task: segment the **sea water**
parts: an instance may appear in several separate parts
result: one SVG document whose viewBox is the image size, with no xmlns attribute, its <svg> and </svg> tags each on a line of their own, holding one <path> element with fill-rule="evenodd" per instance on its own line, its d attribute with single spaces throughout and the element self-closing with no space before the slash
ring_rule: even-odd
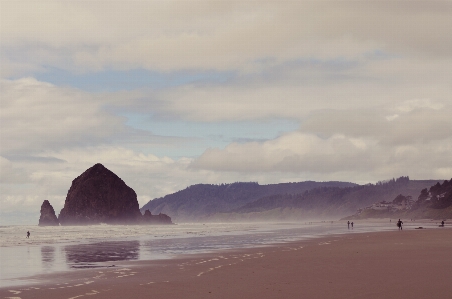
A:
<svg viewBox="0 0 452 299">
<path fill-rule="evenodd" d="M 329 222 L 287 223 L 188 223 L 173 225 L 150 226 L 146 225 L 109 225 L 45 227 L 33 226 L 0 226 L 0 287 L 32 283 L 34 277 L 41 274 L 52 273 L 59 271 L 75 271 L 79 269 L 99 267 L 110 267 L 121 261 L 132 261 L 166 259 L 179 255 L 213 252 L 217 250 L 233 249 L 264 246 L 274 244 L 319 237 L 327 235 L 390 230 L 395 230 L 394 224 L 379 222 L 355 224 L 354 229 L 348 228 L 345 222 Z M 31 234 L 30 238 L 25 238 L 28 230 Z"/>
</svg>

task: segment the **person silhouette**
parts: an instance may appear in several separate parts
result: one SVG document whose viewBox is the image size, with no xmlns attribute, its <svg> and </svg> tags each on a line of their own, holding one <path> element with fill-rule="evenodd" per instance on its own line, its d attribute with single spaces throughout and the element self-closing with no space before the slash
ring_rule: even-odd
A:
<svg viewBox="0 0 452 299">
<path fill-rule="evenodd" d="M 351 224 L 352 230 L 353 228 L 354 223 L 352 221 Z"/>
<path fill-rule="evenodd" d="M 399 230 L 403 230 L 402 226 L 403 222 L 399 219 L 397 223 L 397 225 L 399 229 Z"/>
<path fill-rule="evenodd" d="M 28 230 L 27 232 L 27 238 L 31 237 L 30 236 L 30 232 Z"/>
<path fill-rule="evenodd" d="M 348 230 L 350 227 L 350 221 L 347 222 L 348 226 Z"/>
</svg>

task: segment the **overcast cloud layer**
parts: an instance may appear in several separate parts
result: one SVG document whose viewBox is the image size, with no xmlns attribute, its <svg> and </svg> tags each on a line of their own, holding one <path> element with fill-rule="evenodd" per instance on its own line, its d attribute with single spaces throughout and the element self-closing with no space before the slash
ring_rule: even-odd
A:
<svg viewBox="0 0 452 299">
<path fill-rule="evenodd" d="M 63 1 L 0 1 L 0 87 L 1 91 L 0 172 L 0 211 L 2 215 L 26 212 L 37 214 L 43 199 L 50 199 L 58 214 L 73 179 L 98 161 L 117 174 L 137 192 L 140 204 L 197 183 L 226 183 L 238 181 L 257 181 L 262 184 L 306 180 L 336 180 L 366 183 L 406 175 L 414 179 L 451 179 L 452 173 L 452 7 L 452 1 L 257 1 L 249 2 L 213 1 L 99 1 L 85 2 Z M 38 223 L 32 216 L 26 221 Z"/>
</svg>

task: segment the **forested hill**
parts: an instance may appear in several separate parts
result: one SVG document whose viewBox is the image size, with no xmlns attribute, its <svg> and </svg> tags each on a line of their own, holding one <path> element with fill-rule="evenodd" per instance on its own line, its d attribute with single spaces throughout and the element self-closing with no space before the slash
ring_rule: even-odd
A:
<svg viewBox="0 0 452 299">
<path fill-rule="evenodd" d="M 438 182 L 437 180 L 409 180 L 406 176 L 395 180 L 391 180 L 384 183 L 372 184 L 343 188 L 332 187 L 328 188 L 316 188 L 301 194 L 294 195 L 284 194 L 269 196 L 247 204 L 233 211 L 240 214 L 263 213 L 268 213 L 267 217 L 272 217 L 276 214 L 276 208 L 280 211 L 287 209 L 298 210 L 297 214 L 312 218 L 317 216 L 328 217 L 341 217 L 355 213 L 357 209 L 372 205 L 374 203 L 382 201 L 392 201 L 397 195 L 402 194 L 416 198 L 421 190 Z M 273 210 L 272 214 L 268 214 L 269 210 Z M 286 215 L 291 213 L 285 211 Z"/>
<path fill-rule="evenodd" d="M 303 182 L 262 185 L 252 182 L 225 184 L 218 185 L 206 184 L 199 184 L 190 186 L 185 189 L 169 195 L 159 198 L 150 201 L 141 208 L 142 213 L 148 209 L 154 214 L 163 213 L 167 214 L 175 220 L 180 222 L 185 221 L 193 222 L 202 220 L 217 214 L 231 211 L 263 197 L 280 194 L 301 194 L 307 191 L 317 188 L 331 187 L 342 188 L 357 186 L 356 184 L 345 182 L 322 182 L 307 181 Z"/>
<path fill-rule="evenodd" d="M 349 219 L 381 218 L 402 218 L 419 219 L 423 218 L 436 219 L 448 219 L 452 218 L 452 179 L 443 181 L 444 183 L 436 182 L 429 188 L 427 187 L 421 190 L 416 196 L 412 196 L 412 199 L 416 202 L 407 208 L 399 210 L 397 209 L 382 209 L 384 210 L 367 209 L 346 218 Z M 391 202 L 397 202 L 398 199 L 402 200 L 407 199 L 408 196 L 404 196 L 402 192 Z"/>
<path fill-rule="evenodd" d="M 452 177 L 449 181 L 444 181 L 441 185 L 438 181 L 435 185 L 431 186 L 429 190 L 426 188 L 421 191 L 416 203 L 418 208 L 425 207 L 436 209 L 443 209 L 452 206 Z"/>
<path fill-rule="evenodd" d="M 286 221 L 312 219 L 316 218 L 331 219 L 344 217 L 355 213 L 357 209 L 366 207 L 381 201 L 391 201 L 400 194 L 417 198 L 421 190 L 435 186 L 442 180 L 411 180 L 407 177 L 400 178 L 374 184 L 361 185 L 345 182 L 307 182 L 260 185 L 256 183 L 239 183 L 215 185 L 207 184 L 194 185 L 170 195 L 152 200 L 141 208 L 142 213 L 148 208 L 153 214 L 164 213 L 169 215 L 177 222 L 217 221 L 236 221 L 269 220 Z"/>
</svg>

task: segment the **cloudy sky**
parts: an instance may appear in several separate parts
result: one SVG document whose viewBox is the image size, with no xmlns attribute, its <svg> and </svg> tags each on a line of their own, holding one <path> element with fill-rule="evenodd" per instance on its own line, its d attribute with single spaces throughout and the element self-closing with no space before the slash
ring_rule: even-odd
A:
<svg viewBox="0 0 452 299">
<path fill-rule="evenodd" d="M 0 170 L 0 205 L 2 222 L 37 223 L 41 202 L 48 198 L 58 214 L 73 179 L 99 161 L 119 176 L 137 192 L 140 206 L 150 200 L 198 183 L 228 183 L 238 181 L 256 181 L 262 184 L 311 180 L 323 181 L 334 180 L 368 183 L 405 175 L 413 179 L 451 179 L 452 172 L 452 1 L 444 1 L 101 1 L 0 1 L 0 89 L 1 93 Z"/>
</svg>

